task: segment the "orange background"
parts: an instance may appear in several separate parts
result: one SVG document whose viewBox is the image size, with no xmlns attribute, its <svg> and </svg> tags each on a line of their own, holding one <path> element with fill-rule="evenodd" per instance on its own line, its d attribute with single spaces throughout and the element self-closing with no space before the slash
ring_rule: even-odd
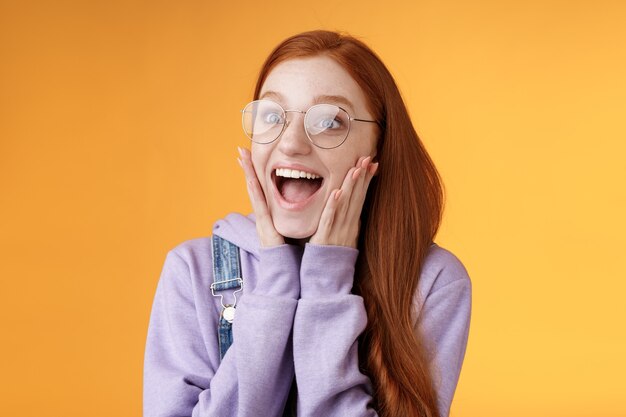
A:
<svg viewBox="0 0 626 417">
<path fill-rule="evenodd" d="M 462 259 L 473 280 L 473 316 L 466 359 L 452 409 L 452 417 L 530 416 L 626 416 L 623 398 L 626 367 L 625 295 L 626 129 L 626 4 L 620 1 L 442 1 L 390 2 L 341 0 L 305 2 L 117 1 L 57 1 L 2 1 L 0 8 L 0 371 L 0 415 L 43 416 L 137 416 L 141 414 L 143 352 L 152 299 L 167 250 L 185 240 L 210 234 L 212 222 L 231 211 L 250 212 L 242 174 L 236 162 L 236 145 L 248 145 L 240 126 L 239 111 L 251 98 L 254 79 L 263 59 L 280 40 L 299 31 L 317 28 L 340 29 L 360 37 L 380 54 L 398 81 L 418 131 L 444 178 L 448 193 L 444 223 L 436 241 Z"/>
</svg>

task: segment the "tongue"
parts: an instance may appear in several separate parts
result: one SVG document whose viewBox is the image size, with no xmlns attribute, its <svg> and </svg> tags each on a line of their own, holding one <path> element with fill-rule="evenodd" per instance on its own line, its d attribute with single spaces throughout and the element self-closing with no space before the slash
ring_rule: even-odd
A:
<svg viewBox="0 0 626 417">
<path fill-rule="evenodd" d="M 305 200 L 317 191 L 321 185 L 321 181 L 317 180 L 301 179 L 285 179 L 283 183 L 281 193 L 285 200 L 292 203 L 300 202 Z"/>
</svg>

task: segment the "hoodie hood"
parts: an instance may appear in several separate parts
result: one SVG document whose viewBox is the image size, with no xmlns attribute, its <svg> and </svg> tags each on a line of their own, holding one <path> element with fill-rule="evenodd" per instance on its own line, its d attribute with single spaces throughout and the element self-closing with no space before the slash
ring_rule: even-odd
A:
<svg viewBox="0 0 626 417">
<path fill-rule="evenodd" d="M 230 213 L 224 218 L 217 221 L 213 226 L 213 234 L 227 240 L 236 245 L 243 250 L 250 253 L 258 258 L 260 243 L 257 232 L 254 212 L 246 216 L 239 213 Z"/>
<path fill-rule="evenodd" d="M 213 234 L 217 235 L 231 242 L 252 255 L 258 259 L 259 257 L 260 242 L 256 228 L 256 220 L 254 212 L 246 216 L 239 213 L 230 213 L 225 217 L 215 222 L 213 226 Z M 433 242 L 428 249 L 431 250 L 439 245 Z"/>
</svg>

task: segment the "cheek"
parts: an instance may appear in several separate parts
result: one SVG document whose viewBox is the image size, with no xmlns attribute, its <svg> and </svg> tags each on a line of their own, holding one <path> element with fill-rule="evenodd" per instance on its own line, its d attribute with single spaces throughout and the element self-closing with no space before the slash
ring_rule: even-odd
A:
<svg viewBox="0 0 626 417">
<path fill-rule="evenodd" d="M 380 134 L 380 129 L 375 126 L 368 126 L 364 133 L 361 137 L 360 145 L 359 154 L 356 159 L 361 156 L 375 156 L 377 152 L 377 148 Z"/>
<path fill-rule="evenodd" d="M 343 182 L 349 170 L 355 166 L 359 158 L 364 156 L 371 155 L 370 150 L 365 146 L 361 146 L 357 149 L 350 149 L 349 152 L 338 153 L 332 161 L 328 161 L 328 165 L 331 169 L 333 174 L 333 183 L 339 182 L 339 186 Z"/>
<path fill-rule="evenodd" d="M 332 171 L 332 176 L 331 189 L 341 188 L 348 172 L 356 163 L 357 158 L 351 155 L 346 157 L 341 161 L 336 163 Z"/>
<path fill-rule="evenodd" d="M 344 181 L 348 172 L 351 168 L 355 167 L 357 162 L 361 157 L 372 156 L 376 154 L 376 140 L 363 141 L 362 146 L 359 146 L 358 149 L 351 149 L 347 152 L 337 154 L 337 158 L 333 158 L 333 160 L 327 162 L 327 166 L 332 167 L 332 188 L 340 188 Z"/>
</svg>

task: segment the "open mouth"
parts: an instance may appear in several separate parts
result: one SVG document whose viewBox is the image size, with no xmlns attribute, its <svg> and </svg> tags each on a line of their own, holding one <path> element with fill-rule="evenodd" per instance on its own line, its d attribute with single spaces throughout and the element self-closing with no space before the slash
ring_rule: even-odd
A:
<svg viewBox="0 0 626 417">
<path fill-rule="evenodd" d="M 272 178 L 278 191 L 284 200 L 290 203 L 297 203 L 304 202 L 316 193 L 321 187 L 323 183 L 323 177 L 317 175 L 306 171 L 294 170 L 283 168 L 277 168 L 272 173 Z"/>
</svg>

